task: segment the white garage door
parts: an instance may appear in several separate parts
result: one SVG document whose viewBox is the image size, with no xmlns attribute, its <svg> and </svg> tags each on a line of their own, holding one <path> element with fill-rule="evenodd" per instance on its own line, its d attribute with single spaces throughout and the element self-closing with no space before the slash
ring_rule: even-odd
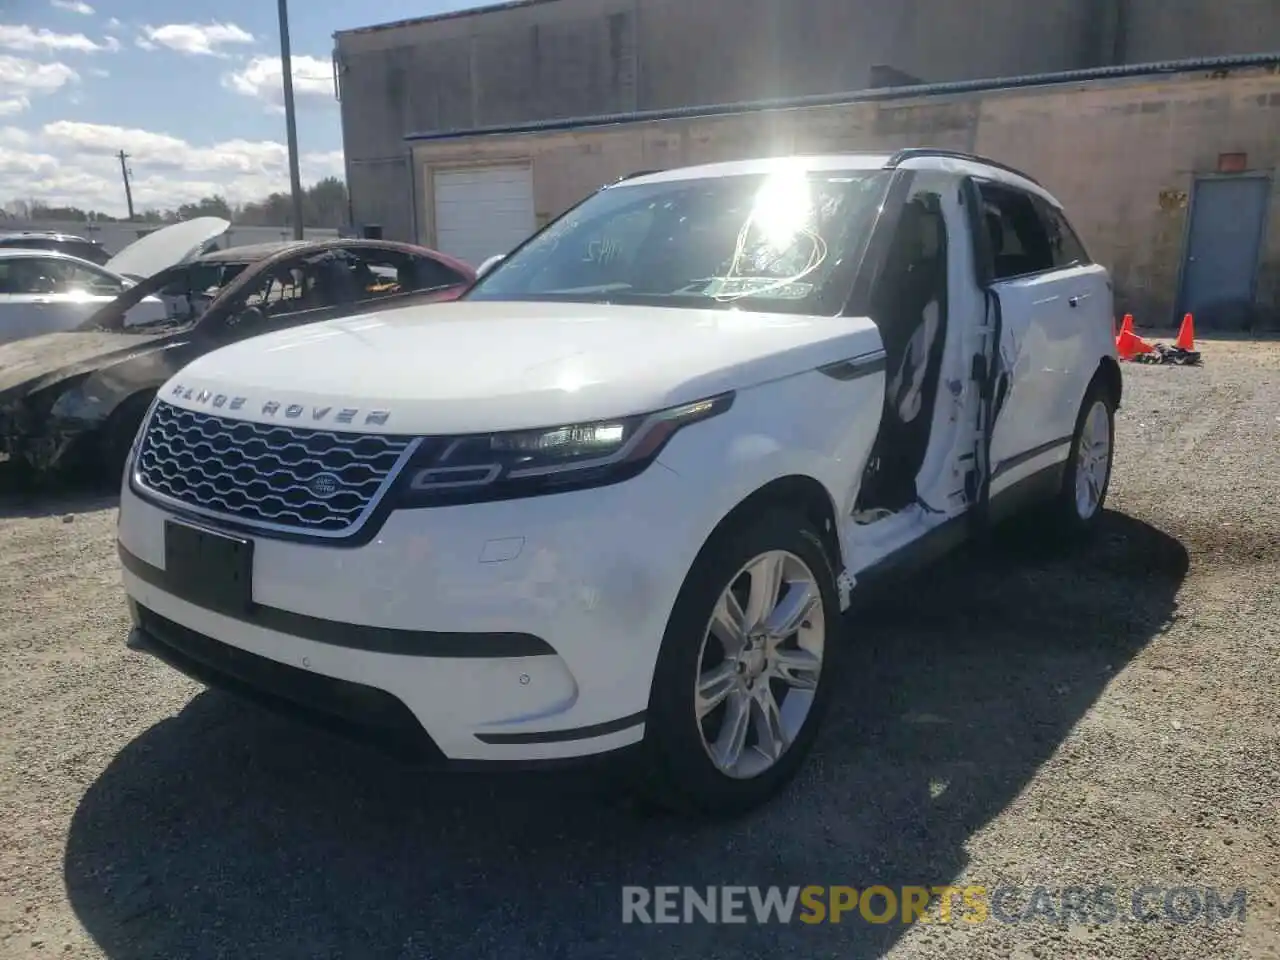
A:
<svg viewBox="0 0 1280 960">
<path fill-rule="evenodd" d="M 477 267 L 491 255 L 507 253 L 531 234 L 535 227 L 535 218 L 531 169 L 527 166 L 486 166 L 474 168 L 436 171 L 433 176 L 436 246 L 440 251 L 459 258 Z"/>
</svg>

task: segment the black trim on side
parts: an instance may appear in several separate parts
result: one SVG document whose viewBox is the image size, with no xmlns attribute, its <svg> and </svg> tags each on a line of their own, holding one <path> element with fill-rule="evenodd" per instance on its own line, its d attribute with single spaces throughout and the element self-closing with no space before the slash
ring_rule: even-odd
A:
<svg viewBox="0 0 1280 960">
<path fill-rule="evenodd" d="M 601 737 L 637 726 L 645 722 L 646 711 L 640 712 L 614 720 L 583 727 L 537 732 L 499 733 L 480 733 L 475 735 L 478 740 L 487 744 L 538 744 L 570 742 Z"/>
<path fill-rule="evenodd" d="M 881 584 L 894 578 L 909 575 L 926 567 L 965 543 L 972 536 L 967 513 L 963 513 L 942 523 L 920 538 L 874 564 L 855 573 L 856 585 L 853 595 L 855 604 L 864 603 L 872 599 L 865 587 Z M 1020 480 L 991 498 L 989 516 L 992 523 L 999 523 L 1010 518 L 1025 508 L 1053 497 L 1061 487 L 1066 464 L 1060 463 L 1042 469 Z"/>
<path fill-rule="evenodd" d="M 992 480 L 997 479 L 1005 473 L 1036 457 L 1048 452 L 1060 446 L 1071 444 L 1072 437 L 1068 436 L 1046 442 L 1002 461 L 997 465 L 992 474 Z"/>
<path fill-rule="evenodd" d="M 547 642 L 530 634 L 514 633 L 464 633 L 421 631 L 349 623 L 320 618 L 255 603 L 247 614 L 234 618 L 250 625 L 323 644 L 375 653 L 421 657 L 483 659 L 527 657 L 554 655 L 555 651 Z M 118 543 L 118 551 L 123 567 L 145 582 L 180 599 L 186 599 L 174 590 L 165 571 L 142 560 Z"/>
<path fill-rule="evenodd" d="M 851 381 L 865 376 L 884 371 L 886 367 L 886 355 L 882 352 L 847 359 L 828 364 L 818 368 L 818 372 L 833 379 L 841 381 Z"/>
</svg>

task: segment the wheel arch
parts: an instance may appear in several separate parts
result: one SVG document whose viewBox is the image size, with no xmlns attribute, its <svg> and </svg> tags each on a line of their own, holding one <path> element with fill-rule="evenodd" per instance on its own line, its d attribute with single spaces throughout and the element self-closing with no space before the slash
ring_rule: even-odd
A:
<svg viewBox="0 0 1280 960">
<path fill-rule="evenodd" d="M 1108 391 L 1116 409 L 1120 408 L 1123 392 L 1123 379 L 1119 365 L 1115 358 L 1108 356 L 1103 356 L 1093 379 L 1101 382 Z"/>
<path fill-rule="evenodd" d="M 724 515 L 706 538 L 698 554 L 699 558 L 720 539 L 766 511 L 783 507 L 795 509 L 814 524 L 828 553 L 834 571 L 838 576 L 844 567 L 833 499 L 825 485 L 813 476 L 802 474 L 789 474 L 769 481 L 746 496 Z"/>
</svg>

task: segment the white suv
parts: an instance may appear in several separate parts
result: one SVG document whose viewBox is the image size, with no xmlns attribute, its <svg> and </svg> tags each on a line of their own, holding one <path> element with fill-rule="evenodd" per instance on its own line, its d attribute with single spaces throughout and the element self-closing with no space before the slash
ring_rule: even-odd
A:
<svg viewBox="0 0 1280 960">
<path fill-rule="evenodd" d="M 775 792 L 804 760 L 836 683 L 845 608 L 881 574 L 932 555 L 1016 509 L 1034 506 L 1061 531 L 1084 532 L 1098 521 L 1110 478 L 1114 413 L 1121 396 L 1107 271 L 1090 261 L 1055 199 L 1031 178 L 979 157 L 911 149 L 897 154 L 806 157 L 717 164 L 628 177 L 597 192 L 501 261 L 458 303 L 380 311 L 257 338 L 201 357 L 163 386 L 139 434 L 123 486 L 118 539 L 135 626 L 130 642 L 194 676 L 457 763 L 566 760 L 623 751 L 638 780 L 678 808 L 722 813 L 748 808 Z"/>
</svg>

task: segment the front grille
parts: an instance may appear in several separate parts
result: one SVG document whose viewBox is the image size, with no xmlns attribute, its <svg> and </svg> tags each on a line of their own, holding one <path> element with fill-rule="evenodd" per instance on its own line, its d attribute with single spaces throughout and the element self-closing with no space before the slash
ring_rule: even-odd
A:
<svg viewBox="0 0 1280 960">
<path fill-rule="evenodd" d="M 149 421 L 138 452 L 136 472 L 144 489 L 199 510 L 233 518 L 260 527 L 337 537 L 354 530 L 413 445 L 412 438 L 366 434 L 344 433 L 282 425 L 253 423 L 188 410 L 160 401 Z"/>
</svg>

